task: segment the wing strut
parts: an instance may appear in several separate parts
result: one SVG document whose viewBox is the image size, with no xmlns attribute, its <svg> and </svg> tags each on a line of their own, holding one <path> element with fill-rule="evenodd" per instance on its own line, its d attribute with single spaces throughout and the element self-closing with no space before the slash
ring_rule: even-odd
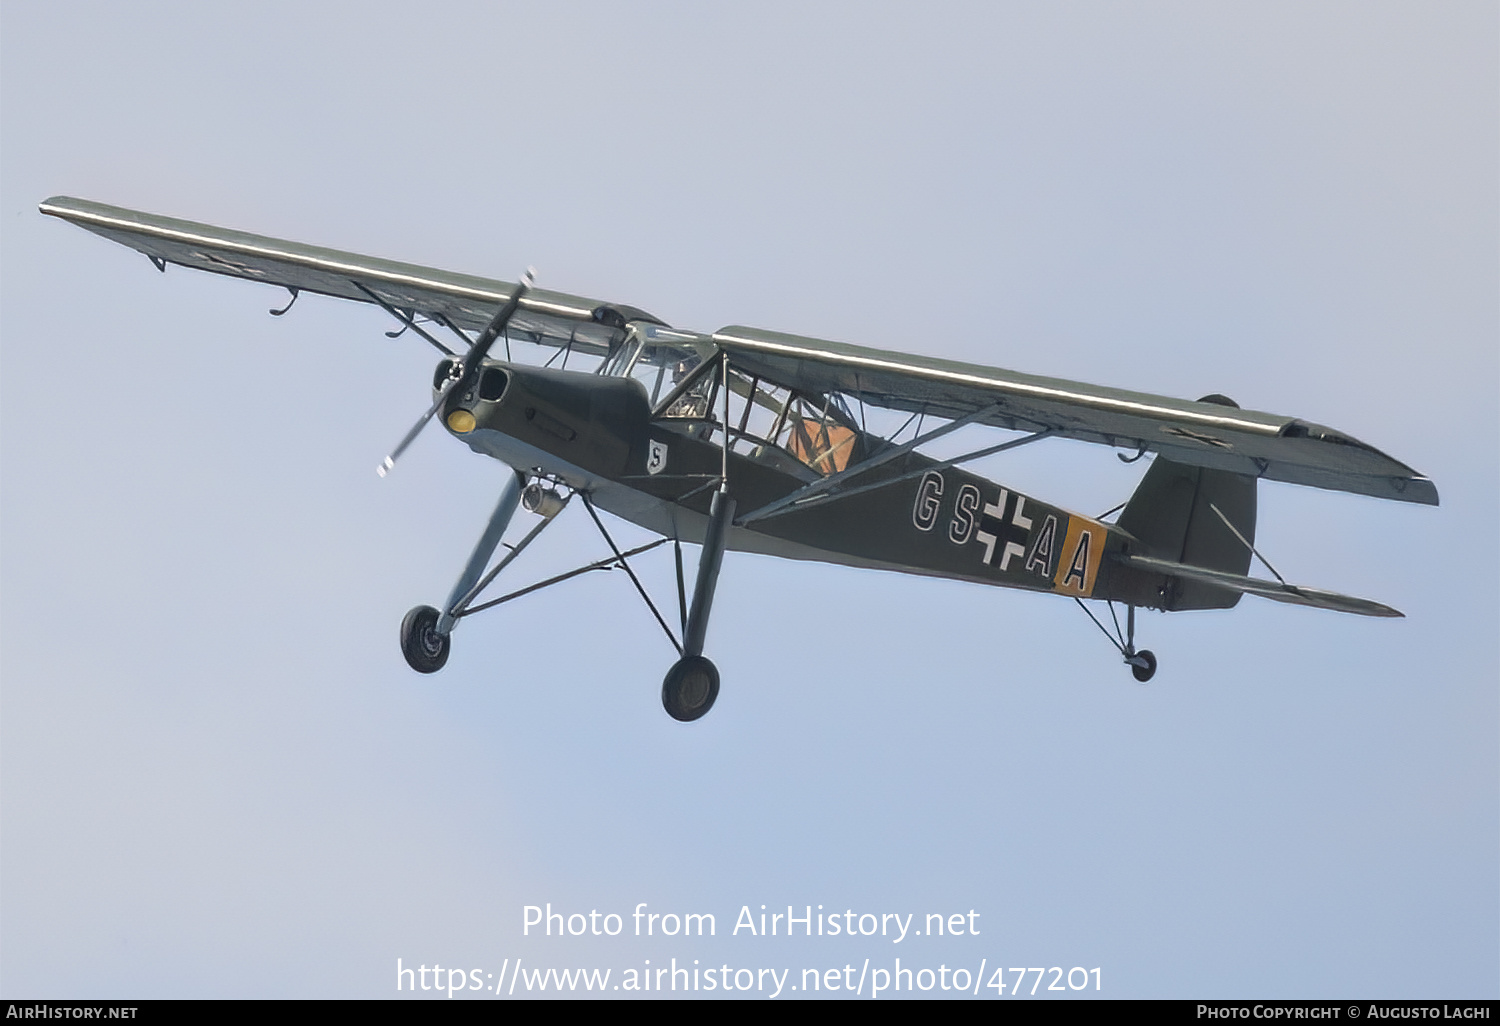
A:
<svg viewBox="0 0 1500 1026">
<path fill-rule="evenodd" d="M 845 470 L 812 482 L 784 497 L 750 512 L 736 520 L 736 525 L 744 525 L 772 515 L 792 505 L 804 503 L 844 484 L 851 479 L 894 460 L 920 446 L 997 412 L 1000 404 L 993 404 L 977 410 L 899 445 L 893 446 Z"/>
<path fill-rule="evenodd" d="M 423 329 L 416 323 L 415 316 L 406 316 L 388 303 L 376 293 L 359 282 L 351 279 L 350 284 L 363 293 L 397 319 L 403 323 L 403 331 L 407 329 L 413 330 L 420 336 L 449 357 L 457 356 L 456 353 Z"/>
<path fill-rule="evenodd" d="M 763 514 L 757 514 L 757 520 L 781 515 L 806 502 L 818 499 L 843 499 L 918 477 L 932 470 L 939 470 L 958 465 L 1025 445 L 1051 435 L 1053 430 L 1048 428 L 1027 436 L 977 450 L 955 457 L 927 464 L 892 478 L 887 478 L 880 481 L 845 489 L 836 488 L 805 499 L 799 499 L 791 505 Z"/>
</svg>

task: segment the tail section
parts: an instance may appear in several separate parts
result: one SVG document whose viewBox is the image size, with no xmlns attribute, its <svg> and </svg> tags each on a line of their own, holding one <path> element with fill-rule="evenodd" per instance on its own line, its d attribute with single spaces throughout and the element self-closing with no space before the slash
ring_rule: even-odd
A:
<svg viewBox="0 0 1500 1026">
<path fill-rule="evenodd" d="M 1326 590 L 1249 577 L 1256 517 L 1256 479 L 1250 476 L 1180 464 L 1158 457 L 1148 470 L 1120 517 L 1118 526 L 1135 538 L 1129 552 L 1116 555 L 1112 562 L 1123 571 L 1108 596 L 1134 604 L 1169 610 L 1228 608 L 1235 605 L 1245 592 L 1278 601 L 1376 617 L 1401 617 L 1403 613 L 1380 603 Z M 1238 539 L 1225 520 L 1245 537 Z"/>
<path fill-rule="evenodd" d="M 1215 506 L 1253 545 L 1257 510 L 1256 478 L 1246 475 L 1177 463 L 1159 456 L 1152 464 L 1119 518 L 1118 526 L 1132 535 L 1141 545 L 1132 547 L 1135 554 L 1239 577 L 1246 577 L 1253 554 L 1210 507 Z M 1146 604 L 1169 610 L 1228 608 L 1237 604 L 1242 591 L 1210 583 L 1212 578 L 1170 577 L 1163 592 Z"/>
</svg>

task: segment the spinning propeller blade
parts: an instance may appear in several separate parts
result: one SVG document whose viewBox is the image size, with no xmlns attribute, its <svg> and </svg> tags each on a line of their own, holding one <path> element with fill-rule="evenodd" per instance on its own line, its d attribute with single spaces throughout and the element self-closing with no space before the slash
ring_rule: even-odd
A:
<svg viewBox="0 0 1500 1026">
<path fill-rule="evenodd" d="M 529 267 L 509 298 L 486 327 L 473 345 L 458 363 L 433 404 L 418 420 L 398 444 L 376 469 L 379 476 L 384 477 L 392 469 L 399 458 L 453 393 L 471 383 L 486 355 L 519 307 L 524 296 L 534 285 L 535 271 Z"/>
</svg>

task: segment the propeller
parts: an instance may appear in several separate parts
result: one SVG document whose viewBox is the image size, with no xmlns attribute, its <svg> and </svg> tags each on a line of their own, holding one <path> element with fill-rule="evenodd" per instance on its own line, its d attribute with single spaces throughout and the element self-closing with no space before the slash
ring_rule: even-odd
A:
<svg viewBox="0 0 1500 1026">
<path fill-rule="evenodd" d="M 451 395 L 472 383 L 486 355 L 519 307 L 524 296 L 533 287 L 535 276 L 534 268 L 528 268 L 509 298 L 462 358 L 451 365 L 450 375 L 433 404 L 418 420 L 398 444 L 376 469 L 380 477 L 386 476 L 400 457 Z"/>
</svg>

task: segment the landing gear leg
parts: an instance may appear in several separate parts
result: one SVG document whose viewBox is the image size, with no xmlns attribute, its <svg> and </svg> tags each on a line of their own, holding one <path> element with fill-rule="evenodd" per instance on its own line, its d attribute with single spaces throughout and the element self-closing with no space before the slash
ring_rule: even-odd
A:
<svg viewBox="0 0 1500 1026">
<path fill-rule="evenodd" d="M 1148 650 L 1137 651 L 1134 645 L 1135 605 L 1127 605 L 1127 626 L 1125 631 L 1121 631 L 1113 601 L 1108 602 L 1114 629 L 1113 635 L 1093 614 L 1081 600 L 1075 599 L 1079 606 L 1122 654 L 1125 663 L 1130 666 L 1134 677 L 1138 682 L 1145 683 L 1152 679 L 1156 671 L 1157 661 L 1154 653 Z"/>
<path fill-rule="evenodd" d="M 459 602 L 465 598 L 479 579 L 505 532 L 519 502 L 523 482 L 520 474 L 513 473 L 506 481 L 496 507 L 441 612 L 427 605 L 416 607 L 408 613 L 402 624 L 401 643 L 403 654 L 411 667 L 421 673 L 432 673 L 442 668 L 448 656 L 450 635 L 458 619 L 453 613 Z"/>
<path fill-rule="evenodd" d="M 667 712 L 675 719 L 686 722 L 698 719 L 710 710 L 719 692 L 719 674 L 713 663 L 702 655 L 708 621 L 728 532 L 735 510 L 735 500 L 723 489 L 716 491 L 711 501 L 709 522 L 700 558 L 694 592 L 684 631 L 683 656 L 669 671 L 663 682 L 662 701 Z"/>
<path fill-rule="evenodd" d="M 1126 663 L 1131 666 L 1133 676 L 1139 683 L 1145 683 L 1151 680 L 1157 668 L 1157 659 L 1150 650 L 1135 651 L 1134 642 L 1135 607 L 1132 605 L 1127 607 L 1127 640 L 1122 652 Z"/>
</svg>

